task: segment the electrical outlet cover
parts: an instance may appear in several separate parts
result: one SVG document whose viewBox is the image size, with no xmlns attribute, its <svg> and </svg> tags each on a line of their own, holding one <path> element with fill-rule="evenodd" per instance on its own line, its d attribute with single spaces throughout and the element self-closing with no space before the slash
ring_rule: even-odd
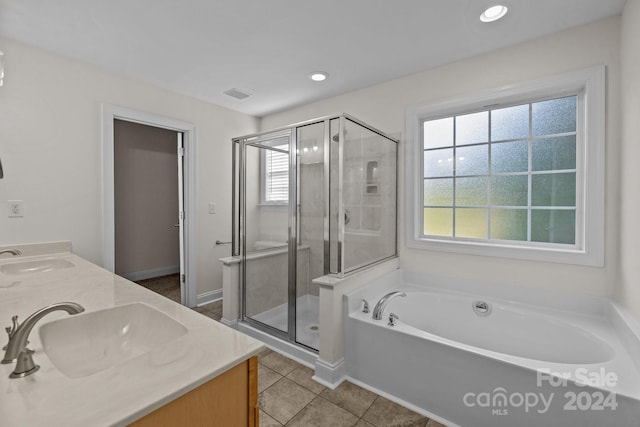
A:
<svg viewBox="0 0 640 427">
<path fill-rule="evenodd" d="M 23 201 L 21 200 L 9 200 L 8 203 L 8 217 L 13 218 L 19 217 L 23 217 Z"/>
</svg>

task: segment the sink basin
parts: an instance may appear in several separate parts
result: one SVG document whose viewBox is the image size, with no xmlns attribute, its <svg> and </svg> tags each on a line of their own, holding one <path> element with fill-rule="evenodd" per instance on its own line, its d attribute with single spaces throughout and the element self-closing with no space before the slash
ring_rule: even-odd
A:
<svg viewBox="0 0 640 427">
<path fill-rule="evenodd" d="M 159 346 L 186 334 L 187 330 L 182 324 L 161 312 L 143 303 L 133 303 L 102 310 L 70 316 L 41 325 L 39 331 L 44 350 L 55 367 L 65 375 L 74 378 L 91 375 L 146 353 Z"/>
<path fill-rule="evenodd" d="M 9 275 L 17 275 L 52 271 L 74 267 L 73 263 L 67 260 L 58 258 L 18 262 L 5 264 L 0 266 L 0 272 Z"/>
</svg>

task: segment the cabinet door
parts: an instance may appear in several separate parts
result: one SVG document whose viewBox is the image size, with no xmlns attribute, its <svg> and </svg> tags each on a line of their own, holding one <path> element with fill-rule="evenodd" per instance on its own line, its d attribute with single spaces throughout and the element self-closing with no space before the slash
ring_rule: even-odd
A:
<svg viewBox="0 0 640 427">
<path fill-rule="evenodd" d="M 197 388 L 131 424 L 134 427 L 173 427 L 181 425 L 193 427 L 205 426 L 210 427 L 221 427 L 242 426 L 258 427 L 257 384 L 257 358 L 253 357 Z"/>
</svg>

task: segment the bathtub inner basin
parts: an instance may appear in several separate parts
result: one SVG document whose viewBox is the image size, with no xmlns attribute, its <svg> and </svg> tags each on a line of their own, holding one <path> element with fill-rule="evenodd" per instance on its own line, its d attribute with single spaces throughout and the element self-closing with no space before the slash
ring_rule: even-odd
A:
<svg viewBox="0 0 640 427">
<path fill-rule="evenodd" d="M 463 296 L 442 294 L 427 292 L 407 292 L 407 297 L 394 300 L 389 309 L 400 317 L 400 321 L 419 330 L 442 338 L 482 349 L 513 356 L 554 363 L 573 364 L 589 364 L 606 362 L 612 359 L 615 354 L 611 346 L 604 341 L 580 326 L 571 324 L 560 317 L 542 314 L 515 306 L 505 305 L 489 302 L 491 310 L 488 315 L 480 316 L 473 310 L 474 300 Z"/>
</svg>

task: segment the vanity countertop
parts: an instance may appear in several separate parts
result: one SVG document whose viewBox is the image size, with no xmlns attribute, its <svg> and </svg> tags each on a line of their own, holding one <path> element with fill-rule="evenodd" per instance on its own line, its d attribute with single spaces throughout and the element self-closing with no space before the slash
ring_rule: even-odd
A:
<svg viewBox="0 0 640 427">
<path fill-rule="evenodd" d="M 110 272 L 69 252 L 31 255 L 24 255 L 0 259 L 0 327 L 10 326 L 12 316 L 18 314 L 20 323 L 38 309 L 57 302 L 74 302 L 83 306 L 86 313 L 136 302 L 147 304 L 181 323 L 188 330 L 185 334 L 146 353 L 91 375 L 78 378 L 68 378 L 55 367 L 44 352 L 38 331 L 39 327 L 54 320 L 69 317 L 67 313 L 59 311 L 47 315 L 36 324 L 29 337 L 29 348 L 35 350 L 33 357 L 40 370 L 31 375 L 17 380 L 8 378 L 16 363 L 0 365 L 0 423 L 3 427 L 50 426 L 126 425 L 201 385 L 256 354 L 265 347 L 262 343 Z M 37 271 L 18 274 L 2 266 L 20 261 L 33 261 L 36 267 L 51 259 L 61 260 L 56 265 L 64 267 L 46 271 Z M 2 347 L 7 339 L 4 335 L 0 340 Z"/>
</svg>

